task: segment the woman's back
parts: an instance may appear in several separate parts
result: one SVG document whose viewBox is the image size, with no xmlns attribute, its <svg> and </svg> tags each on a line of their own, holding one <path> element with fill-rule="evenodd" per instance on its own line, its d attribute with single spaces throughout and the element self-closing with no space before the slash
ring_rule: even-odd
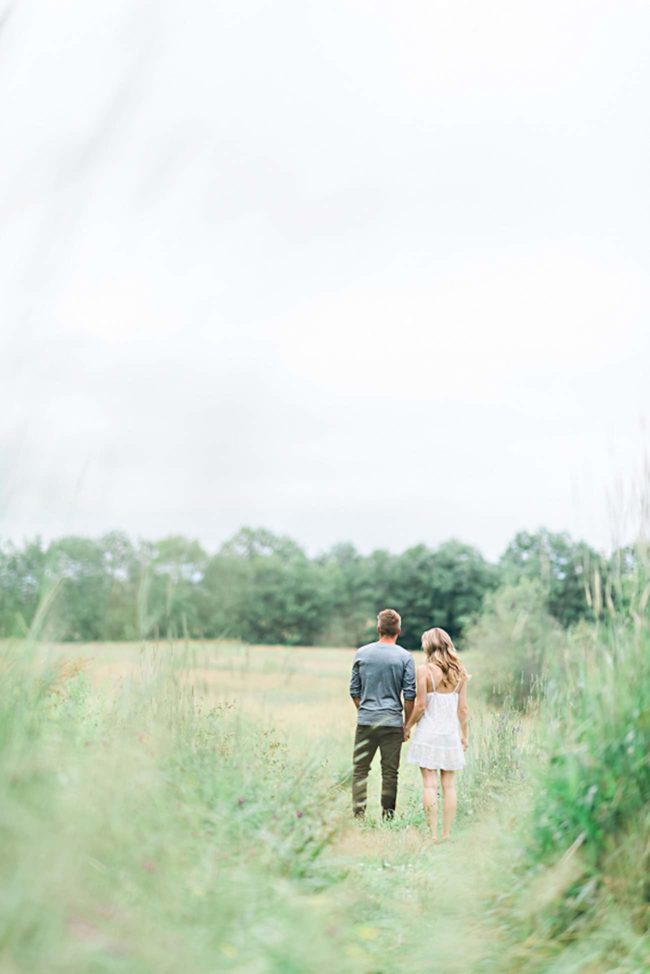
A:
<svg viewBox="0 0 650 974">
<path fill-rule="evenodd" d="M 430 729 L 434 733 L 449 735 L 459 731 L 458 711 L 459 693 L 462 681 L 456 681 L 452 688 L 439 667 L 435 667 L 425 664 L 429 672 L 429 678 L 427 682 L 427 699 L 425 715 L 433 725 Z"/>
<path fill-rule="evenodd" d="M 434 692 L 440 695 L 452 695 L 458 693 L 462 684 L 462 678 L 460 674 L 455 674 L 449 671 L 445 674 L 441 667 L 434 663 L 424 663 L 423 666 L 427 673 L 427 693 Z"/>
</svg>

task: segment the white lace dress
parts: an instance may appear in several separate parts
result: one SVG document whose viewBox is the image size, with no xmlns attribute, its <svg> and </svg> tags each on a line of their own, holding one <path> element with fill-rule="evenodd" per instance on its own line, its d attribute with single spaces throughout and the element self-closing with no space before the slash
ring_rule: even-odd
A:
<svg viewBox="0 0 650 974">
<path fill-rule="evenodd" d="M 465 756 L 461 741 L 458 711 L 460 683 L 453 692 L 437 693 L 435 689 L 428 693 L 425 712 L 415 727 L 411 735 L 407 761 L 429 770 L 461 770 L 465 765 Z"/>
</svg>

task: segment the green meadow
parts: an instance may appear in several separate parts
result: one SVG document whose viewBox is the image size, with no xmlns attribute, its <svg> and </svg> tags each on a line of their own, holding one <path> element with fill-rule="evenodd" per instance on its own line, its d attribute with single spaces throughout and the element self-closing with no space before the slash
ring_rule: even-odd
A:
<svg viewBox="0 0 650 974">
<path fill-rule="evenodd" d="M 1 645 L 2 685 L 0 727 L 2 861 L 0 971 L 15 974 L 142 974 L 227 972 L 285 974 L 329 971 L 380 974 L 420 971 L 638 974 L 648 969 L 649 642 L 646 625 L 594 626 L 563 635 L 528 706 L 491 694 L 493 660 L 476 644 L 463 655 L 471 675 L 471 738 L 468 767 L 461 777 L 457 828 L 451 844 L 431 846 L 419 802 L 419 772 L 403 760 L 396 821 L 380 823 L 377 767 L 372 770 L 369 820 L 360 826 L 350 819 L 349 780 L 354 711 L 346 692 L 352 653 L 350 649 L 262 647 L 220 642 L 52 644 L 8 640 Z"/>
</svg>

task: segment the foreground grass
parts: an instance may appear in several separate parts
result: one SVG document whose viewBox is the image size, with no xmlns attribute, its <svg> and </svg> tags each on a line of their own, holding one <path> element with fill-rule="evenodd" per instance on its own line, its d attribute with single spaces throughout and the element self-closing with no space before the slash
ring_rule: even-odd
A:
<svg viewBox="0 0 650 974">
<path fill-rule="evenodd" d="M 496 917 L 506 932 L 508 949 L 498 957 L 501 971 L 534 974 L 574 974 L 597 971 L 609 974 L 639 974 L 649 969 L 650 943 L 650 632 L 638 622 L 635 626 L 608 626 L 590 631 L 586 653 L 569 641 L 567 651 L 550 682 L 541 714 L 543 733 L 542 759 L 533 783 L 534 802 L 521 837 L 523 852 L 516 883 L 502 898 Z"/>
<path fill-rule="evenodd" d="M 610 835 L 585 868 L 593 843 L 582 840 L 577 858 L 565 853 L 575 838 L 568 814 L 585 788 L 573 765 L 547 759 L 563 752 L 560 737 L 574 741 L 585 720 L 555 720 L 562 709 L 554 702 L 542 721 L 516 719 L 474 704 L 470 763 L 462 779 L 460 824 L 453 843 L 434 849 L 428 841 L 420 809 L 418 771 L 406 765 L 401 776 L 399 817 L 391 826 L 378 822 L 378 771 L 369 791 L 372 814 L 362 828 L 350 822 L 348 784 L 353 712 L 346 697 L 349 651 L 261 649 L 213 644 L 185 647 L 52 647 L 48 652 L 10 643 L 3 648 L 0 726 L 0 917 L 0 971 L 15 974 L 140 974 L 146 972 L 212 972 L 400 974 L 404 972 L 637 972 L 644 947 L 641 915 L 619 847 L 617 875 Z M 570 825 L 547 836 L 538 798 L 548 792 L 555 817 Z M 638 803 L 627 821 L 627 857 L 639 857 Z M 587 755 L 607 733 L 608 709 L 603 705 L 598 730 L 586 741 Z M 585 706 L 590 707 L 592 689 L 584 679 Z M 479 658 L 469 661 L 470 670 L 481 673 Z"/>
<path fill-rule="evenodd" d="M 303 762 L 291 768 L 283 742 L 266 729 L 253 729 L 197 693 L 180 667 L 146 667 L 112 695 L 93 688 L 82 676 L 56 670 L 38 672 L 15 660 L 8 671 L 0 729 L 2 745 L 2 885 L 0 905 L 3 921 L 1 953 L 4 969 L 29 972 L 208 971 L 219 969 L 285 971 L 314 969 L 313 957 L 335 965 L 337 951 L 316 911 L 305 911 L 303 893 L 324 883 L 315 862 L 329 832 L 320 812 L 327 802 L 313 769 Z"/>
</svg>

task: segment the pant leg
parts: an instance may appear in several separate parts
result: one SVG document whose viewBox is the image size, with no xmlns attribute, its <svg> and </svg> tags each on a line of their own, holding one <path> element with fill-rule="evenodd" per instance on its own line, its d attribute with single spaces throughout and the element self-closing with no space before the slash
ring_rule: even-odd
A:
<svg viewBox="0 0 650 974">
<path fill-rule="evenodd" d="M 353 756 L 353 774 L 352 785 L 353 809 L 355 816 L 364 816 L 367 802 L 367 782 L 371 763 L 379 744 L 376 731 L 368 726 L 358 725 L 356 731 Z"/>
<path fill-rule="evenodd" d="M 403 728 L 385 727 L 380 730 L 380 739 L 379 743 L 381 758 L 382 784 L 381 796 L 382 814 L 384 818 L 392 818 L 395 812 L 399 769 L 403 739 Z"/>
</svg>

